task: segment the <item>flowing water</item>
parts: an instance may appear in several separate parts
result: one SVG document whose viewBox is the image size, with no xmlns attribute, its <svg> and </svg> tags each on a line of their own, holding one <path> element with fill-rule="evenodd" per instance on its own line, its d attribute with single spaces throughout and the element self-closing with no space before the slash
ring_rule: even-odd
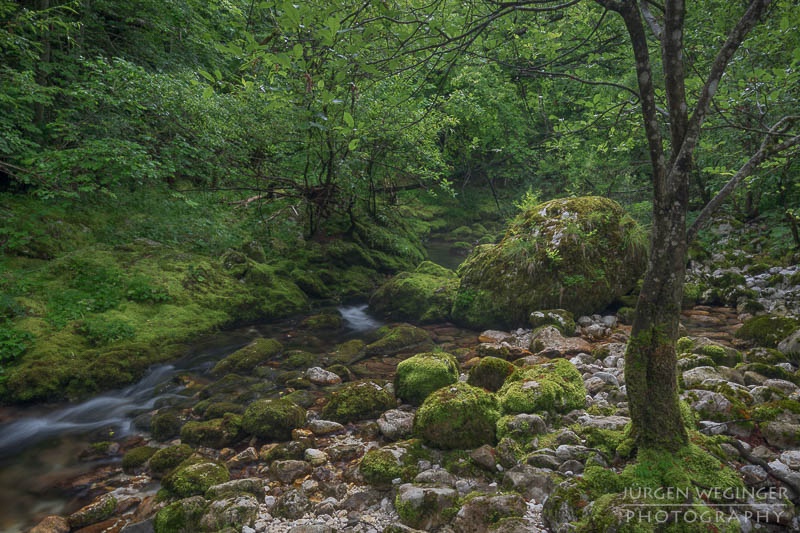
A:
<svg viewBox="0 0 800 533">
<path fill-rule="evenodd" d="M 108 392 L 78 404 L 22 409 L 5 409 L 0 416 L 11 421 L 0 424 L 0 532 L 22 531 L 32 517 L 71 512 L 80 507 L 82 495 L 74 480 L 120 459 L 107 458 L 81 461 L 80 456 L 96 440 L 121 440 L 137 434 L 133 419 L 174 398 L 181 398 L 185 380 L 175 379 L 179 376 L 205 376 L 216 362 L 260 336 L 285 337 L 294 335 L 295 322 L 288 322 L 250 327 L 209 336 L 192 346 L 184 358 L 170 364 L 156 365 L 137 383 L 120 390 Z M 332 346 L 345 338 L 356 337 L 380 327 L 381 323 L 368 314 L 366 304 L 338 308 L 344 320 L 344 331 L 323 340 Z"/>
</svg>

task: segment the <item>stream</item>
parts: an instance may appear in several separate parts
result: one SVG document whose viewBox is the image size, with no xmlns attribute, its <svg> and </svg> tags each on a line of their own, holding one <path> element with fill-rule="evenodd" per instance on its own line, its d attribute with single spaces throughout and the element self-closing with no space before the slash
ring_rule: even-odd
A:
<svg viewBox="0 0 800 533">
<path fill-rule="evenodd" d="M 209 336 L 190 346 L 186 356 L 176 362 L 153 366 L 139 382 L 122 389 L 105 393 L 78 404 L 3 409 L 0 413 L 0 444 L 0 531 L 7 532 L 23 531 L 31 525 L 32 518 L 44 515 L 69 513 L 83 505 L 82 493 L 75 480 L 96 470 L 118 462 L 120 457 L 93 459 L 84 455 L 93 441 L 106 440 L 117 442 L 136 436 L 135 418 L 174 398 L 184 398 L 180 395 L 186 381 L 177 377 L 203 378 L 218 361 L 258 337 L 285 337 L 293 335 L 297 325 L 294 320 L 277 323 L 251 326 Z M 320 339 L 330 346 L 350 338 L 358 337 L 381 326 L 381 322 L 367 314 L 367 304 L 338 307 L 344 322 L 344 329 Z"/>
</svg>

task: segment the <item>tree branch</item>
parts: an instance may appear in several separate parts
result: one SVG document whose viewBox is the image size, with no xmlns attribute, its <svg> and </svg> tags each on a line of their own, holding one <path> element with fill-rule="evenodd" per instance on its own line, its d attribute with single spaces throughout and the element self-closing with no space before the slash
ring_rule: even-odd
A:
<svg viewBox="0 0 800 533">
<path fill-rule="evenodd" d="M 790 125 L 800 119 L 800 116 L 793 116 L 782 119 L 771 129 L 769 134 L 764 138 L 758 151 L 746 162 L 701 211 L 697 218 L 687 232 L 687 242 L 691 242 L 696 236 L 699 231 L 739 184 L 750 175 L 768 158 L 785 151 L 800 144 L 800 135 L 789 137 L 776 144 L 777 140 L 781 134 L 785 133 Z"/>
<path fill-rule="evenodd" d="M 699 140 L 700 131 L 710 108 L 710 104 L 717 91 L 719 84 L 728 64 L 748 33 L 758 22 L 761 16 L 773 0 L 752 0 L 746 11 L 729 34 L 727 40 L 720 49 L 712 64 L 707 80 L 703 87 L 688 124 L 683 142 L 678 150 L 677 155 L 672 158 L 673 164 L 669 171 L 669 175 L 680 175 L 681 170 L 687 171 L 691 164 L 692 156 Z"/>
</svg>

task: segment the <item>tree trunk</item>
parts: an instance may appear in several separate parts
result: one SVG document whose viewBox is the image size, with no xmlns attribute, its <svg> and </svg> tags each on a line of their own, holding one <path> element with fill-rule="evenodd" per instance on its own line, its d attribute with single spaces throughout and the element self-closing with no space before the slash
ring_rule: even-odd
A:
<svg viewBox="0 0 800 533">
<path fill-rule="evenodd" d="M 648 267 L 638 301 L 630 339 L 625 357 L 625 379 L 635 439 L 639 447 L 677 450 L 688 441 L 687 433 L 680 413 L 677 382 L 677 361 L 675 348 L 678 332 L 685 271 L 685 260 L 687 248 L 684 207 L 678 202 L 661 202 L 663 210 L 655 216 Z"/>
</svg>

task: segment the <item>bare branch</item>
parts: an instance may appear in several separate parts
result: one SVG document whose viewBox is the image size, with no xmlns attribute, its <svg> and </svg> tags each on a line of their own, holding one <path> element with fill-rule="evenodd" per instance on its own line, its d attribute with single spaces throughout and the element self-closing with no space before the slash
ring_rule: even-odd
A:
<svg viewBox="0 0 800 533">
<path fill-rule="evenodd" d="M 653 14 L 650 8 L 650 2 L 646 0 L 643 0 L 641 4 L 641 10 L 644 18 L 647 24 L 654 35 L 659 41 L 662 40 L 663 33 L 663 29 L 660 25 L 657 19 Z"/>
</svg>

